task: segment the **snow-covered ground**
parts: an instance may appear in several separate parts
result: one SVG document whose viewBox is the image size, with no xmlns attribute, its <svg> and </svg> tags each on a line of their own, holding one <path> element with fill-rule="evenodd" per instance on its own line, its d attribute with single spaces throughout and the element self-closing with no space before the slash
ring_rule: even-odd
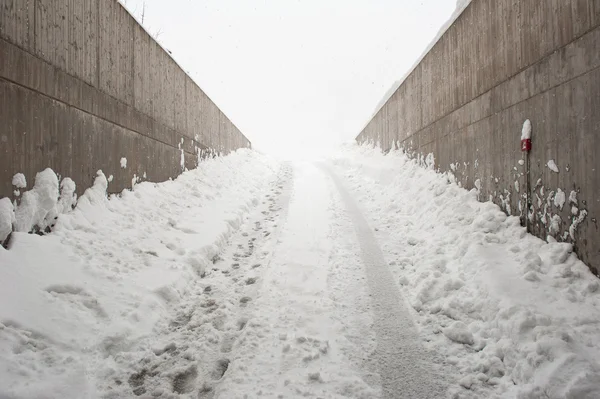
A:
<svg viewBox="0 0 600 399">
<path fill-rule="evenodd" d="M 105 197 L 107 179 L 101 174 L 72 210 L 74 182 L 64 179 L 59 183 L 48 169 L 40 174 L 31 191 L 22 186 L 21 208 L 14 211 L 10 201 L 0 200 L 0 232 L 52 226 L 50 235 L 13 232 L 7 249 L 0 247 L 0 398 L 200 398 L 205 399 L 270 398 L 577 398 L 600 398 L 600 290 L 598 281 L 564 243 L 545 242 L 525 233 L 517 218 L 505 216 L 495 204 L 477 202 L 477 193 L 458 188 L 451 175 L 439 173 L 396 150 L 385 156 L 371 147 L 349 145 L 333 158 L 319 163 L 308 162 L 282 163 L 245 149 L 225 157 L 209 160 L 174 180 L 160 184 L 142 183 L 118 196 Z"/>
</svg>

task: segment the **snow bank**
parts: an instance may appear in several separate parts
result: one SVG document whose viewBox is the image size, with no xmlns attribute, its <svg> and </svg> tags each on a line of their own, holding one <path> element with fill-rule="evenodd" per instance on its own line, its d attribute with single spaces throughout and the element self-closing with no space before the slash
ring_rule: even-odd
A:
<svg viewBox="0 0 600 399">
<path fill-rule="evenodd" d="M 207 160 L 194 170 L 183 173 L 177 179 L 159 184 L 144 182 L 118 195 L 106 196 L 108 182 L 104 174 L 99 170 L 93 186 L 87 189 L 73 210 L 75 184 L 70 178 L 62 181 L 59 201 L 57 176 L 48 169 L 37 176 L 34 189 L 25 193 L 22 202 L 20 229 L 12 234 L 9 250 L 0 250 L 0 397 L 21 398 L 47 397 L 74 398 L 96 398 L 112 390 L 110 384 L 119 384 L 113 376 L 120 375 L 115 359 L 129 356 L 140 337 L 149 335 L 158 320 L 167 317 L 168 313 L 207 271 L 206 267 L 257 200 L 260 191 L 273 179 L 277 164 L 250 150 L 239 150 L 226 157 Z M 44 217 L 54 207 L 68 212 L 60 215 L 51 234 L 40 236 L 21 232 Z M 13 206 L 4 198 L 0 203 L 0 232 L 5 231 Z"/>
<path fill-rule="evenodd" d="M 391 269 L 412 308 L 428 346 L 444 357 L 457 370 L 456 387 L 457 397 L 550 398 L 600 398 L 600 282 L 575 255 L 571 244 L 557 242 L 550 237 L 546 242 L 526 233 L 518 218 L 507 216 L 492 202 L 477 202 L 477 189 L 469 191 L 458 187 L 452 174 L 439 174 L 429 169 L 425 162 L 411 159 L 399 150 L 385 155 L 371 147 L 350 145 L 334 158 L 338 174 L 343 175 L 361 203 L 378 235 Z M 557 201 L 562 205 L 564 201 L 562 193 Z"/>
</svg>

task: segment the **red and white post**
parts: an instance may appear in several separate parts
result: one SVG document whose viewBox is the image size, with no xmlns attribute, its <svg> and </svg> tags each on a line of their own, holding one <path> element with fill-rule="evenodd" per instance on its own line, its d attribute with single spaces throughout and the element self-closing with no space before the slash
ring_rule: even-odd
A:
<svg viewBox="0 0 600 399">
<path fill-rule="evenodd" d="M 531 189 L 530 184 L 530 159 L 529 154 L 532 148 L 531 135 L 532 129 L 531 122 L 528 118 L 523 124 L 521 136 L 521 147 L 522 155 L 525 167 L 525 185 L 526 199 L 525 226 L 528 232 L 529 230 L 529 213 L 531 210 L 531 197 L 530 193 Z"/>
</svg>

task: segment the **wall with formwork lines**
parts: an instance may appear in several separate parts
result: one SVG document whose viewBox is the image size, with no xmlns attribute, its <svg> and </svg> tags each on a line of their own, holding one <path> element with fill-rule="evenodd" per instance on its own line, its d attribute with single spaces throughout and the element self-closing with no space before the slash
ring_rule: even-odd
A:
<svg viewBox="0 0 600 399">
<path fill-rule="evenodd" d="M 31 187 L 37 172 L 49 167 L 62 176 L 71 177 L 78 185 L 78 191 L 91 185 L 98 169 L 113 177 L 108 190 L 116 193 L 132 185 L 132 179 L 163 181 L 177 176 L 184 168 L 192 169 L 206 155 L 224 153 L 243 147 L 250 147 L 250 142 L 163 49 L 116 0 L 0 0 L 0 197 L 13 197 L 12 175 L 24 172 Z M 127 168 L 121 168 L 121 158 L 127 158 Z"/>
<path fill-rule="evenodd" d="M 434 154 L 436 169 L 453 172 L 462 186 L 470 189 L 480 184 L 480 200 L 493 200 L 508 213 L 528 220 L 528 230 L 542 238 L 550 235 L 558 240 L 573 243 L 577 253 L 597 274 L 600 270 L 600 234 L 598 222 L 600 215 L 600 79 L 600 2 L 593 0 L 473 0 L 359 134 L 356 141 L 379 143 L 384 151 L 396 144 L 417 155 Z M 529 168 L 521 161 L 520 136 L 523 123 L 529 118 L 533 131 Z M 550 160 L 558 166 L 558 173 L 547 166 Z M 561 207 L 563 192 L 567 200 Z"/>
</svg>

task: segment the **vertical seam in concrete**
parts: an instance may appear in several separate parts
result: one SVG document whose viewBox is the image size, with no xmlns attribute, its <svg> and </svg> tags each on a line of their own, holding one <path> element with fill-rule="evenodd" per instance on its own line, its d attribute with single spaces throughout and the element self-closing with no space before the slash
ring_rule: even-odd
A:
<svg viewBox="0 0 600 399">
<path fill-rule="evenodd" d="M 33 10 L 34 8 L 33 17 L 33 45 L 32 50 L 34 54 L 38 51 L 36 51 L 37 47 L 36 48 L 37 40 L 37 31 L 36 33 L 37 27 L 37 2 L 40 0 L 33 0 Z"/>
<path fill-rule="evenodd" d="M 101 45 L 100 30 L 100 0 L 96 0 L 97 11 L 96 14 L 96 67 L 97 83 L 96 87 L 100 90 L 100 49 Z"/>
</svg>

